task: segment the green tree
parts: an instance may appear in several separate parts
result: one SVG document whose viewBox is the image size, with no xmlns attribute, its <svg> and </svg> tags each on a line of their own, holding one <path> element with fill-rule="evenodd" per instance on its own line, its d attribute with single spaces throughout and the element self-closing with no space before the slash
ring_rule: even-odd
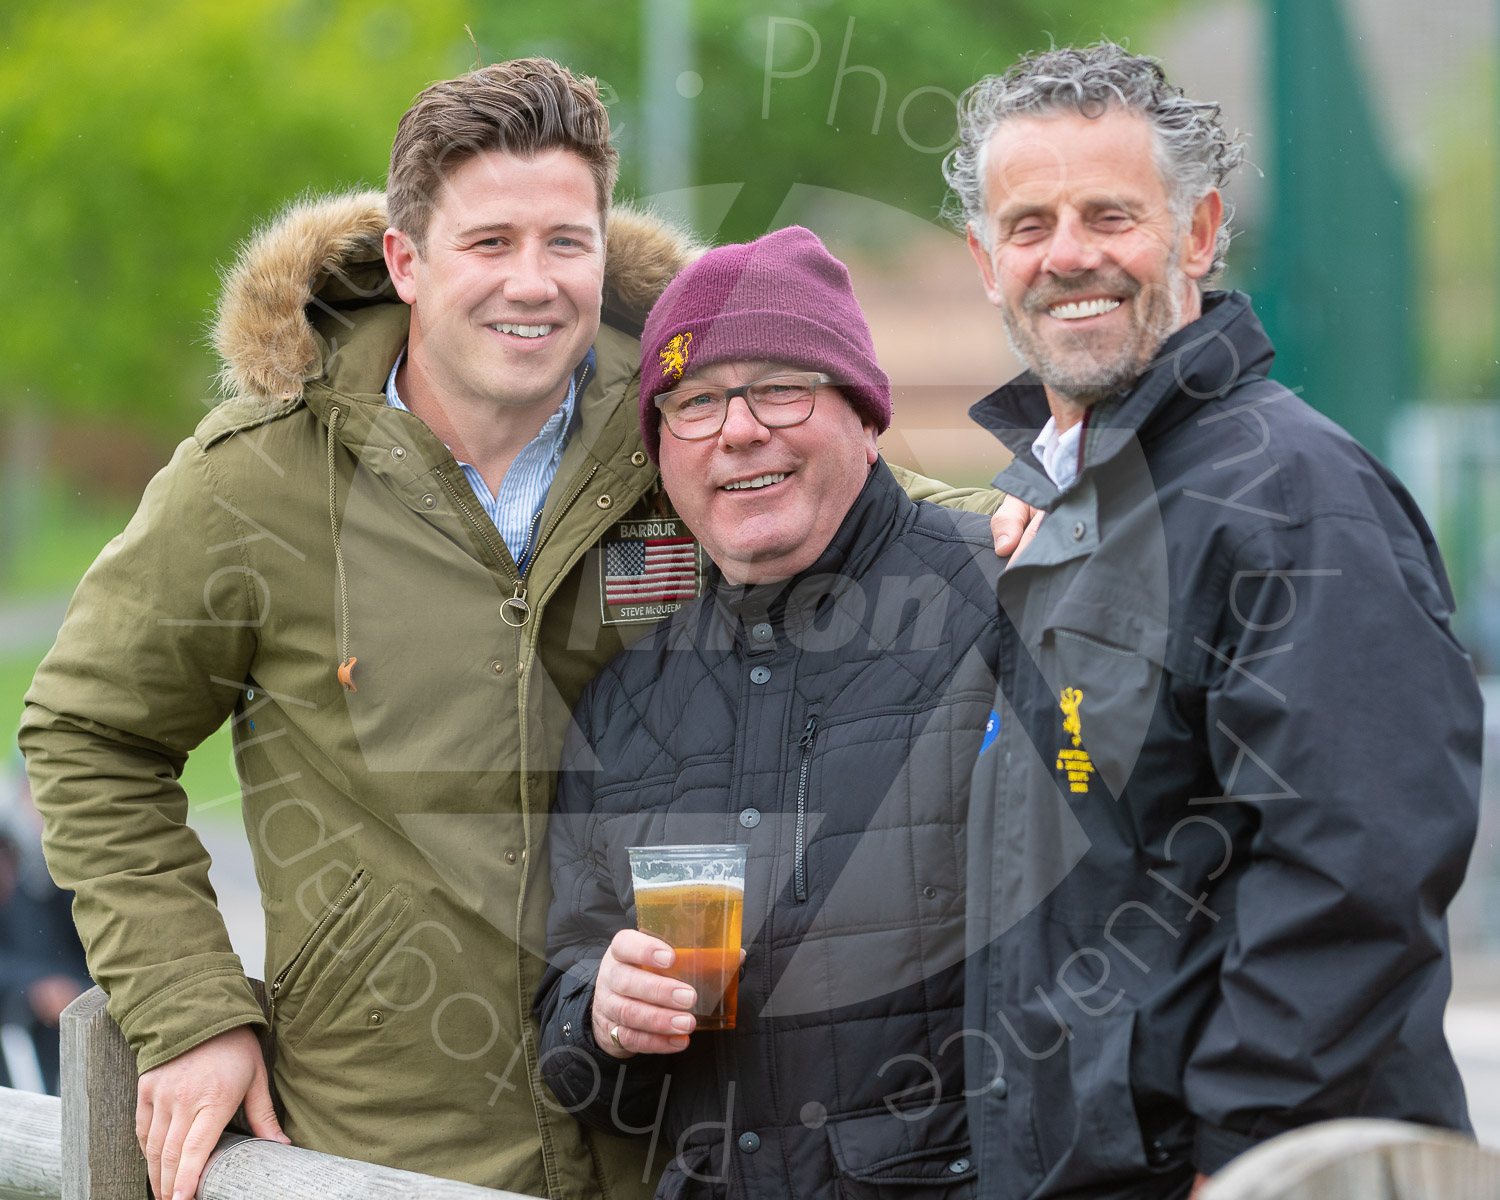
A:
<svg viewBox="0 0 1500 1200">
<path fill-rule="evenodd" d="M 0 31 L 0 206 L 9 227 L 0 252 L 4 305 L 0 334 L 5 400 L 31 398 L 49 410 L 108 414 L 179 432 L 205 397 L 212 364 L 201 335 L 218 286 L 216 271 L 254 224 L 296 193 L 354 184 L 380 184 L 395 119 L 425 81 L 465 67 L 464 15 L 457 4 L 425 3 L 423 20 L 398 9 L 261 0 L 216 5 L 170 0 L 147 6 L 79 0 L 46 0 L 9 9 Z"/>
</svg>

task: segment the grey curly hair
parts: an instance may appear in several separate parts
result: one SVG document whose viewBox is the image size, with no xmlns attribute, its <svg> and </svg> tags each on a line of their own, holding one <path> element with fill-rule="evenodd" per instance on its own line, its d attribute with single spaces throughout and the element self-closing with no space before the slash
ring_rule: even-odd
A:
<svg viewBox="0 0 1500 1200">
<path fill-rule="evenodd" d="M 957 196 L 947 212 L 958 228 L 967 228 L 987 248 L 989 243 L 985 186 L 986 156 L 994 131 L 1008 118 L 1048 116 L 1064 110 L 1097 117 L 1112 106 L 1144 116 L 1154 132 L 1156 165 L 1170 197 L 1171 211 L 1180 228 L 1185 226 L 1198 202 L 1211 190 L 1222 185 L 1245 156 L 1239 136 L 1223 129 L 1219 104 L 1192 100 L 1168 81 L 1156 60 L 1130 53 L 1116 43 L 1102 41 L 1090 46 L 1057 48 L 1024 56 L 1003 75 L 986 77 L 965 91 L 958 104 L 959 145 L 943 161 L 944 177 Z M 1212 282 L 1223 269 L 1230 239 L 1231 208 L 1226 205 L 1211 266 L 1199 286 Z"/>
</svg>

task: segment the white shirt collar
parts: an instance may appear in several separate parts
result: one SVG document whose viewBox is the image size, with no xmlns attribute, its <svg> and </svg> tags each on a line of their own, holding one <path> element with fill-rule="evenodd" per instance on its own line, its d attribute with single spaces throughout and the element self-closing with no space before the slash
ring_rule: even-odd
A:
<svg viewBox="0 0 1500 1200">
<path fill-rule="evenodd" d="M 1075 423 L 1062 433 L 1058 432 L 1055 417 L 1050 417 L 1032 445 L 1032 452 L 1060 491 L 1067 489 L 1077 478 L 1080 443 L 1085 423 L 1081 421 Z"/>
</svg>

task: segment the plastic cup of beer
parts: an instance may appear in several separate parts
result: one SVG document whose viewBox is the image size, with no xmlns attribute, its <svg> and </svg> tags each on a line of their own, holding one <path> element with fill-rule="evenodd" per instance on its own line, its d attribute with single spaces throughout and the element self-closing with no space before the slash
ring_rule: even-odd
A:
<svg viewBox="0 0 1500 1200">
<path fill-rule="evenodd" d="M 685 845 L 628 848 L 636 904 L 638 929 L 664 940 L 676 953 L 670 968 L 649 968 L 655 973 L 679 980 L 694 988 L 697 998 L 692 1010 L 699 1030 L 727 1030 L 735 1027 L 747 845 Z"/>
</svg>

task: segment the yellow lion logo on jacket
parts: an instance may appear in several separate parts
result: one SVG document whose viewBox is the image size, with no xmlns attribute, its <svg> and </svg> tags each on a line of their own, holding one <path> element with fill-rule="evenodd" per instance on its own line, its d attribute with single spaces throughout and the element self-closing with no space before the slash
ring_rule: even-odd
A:
<svg viewBox="0 0 1500 1200">
<path fill-rule="evenodd" d="M 1081 690 L 1074 688 L 1065 688 L 1060 695 L 1060 703 L 1064 716 L 1064 731 L 1071 736 L 1072 744 L 1075 748 L 1081 745 L 1081 719 L 1079 711 L 1083 697 Z"/>
</svg>

